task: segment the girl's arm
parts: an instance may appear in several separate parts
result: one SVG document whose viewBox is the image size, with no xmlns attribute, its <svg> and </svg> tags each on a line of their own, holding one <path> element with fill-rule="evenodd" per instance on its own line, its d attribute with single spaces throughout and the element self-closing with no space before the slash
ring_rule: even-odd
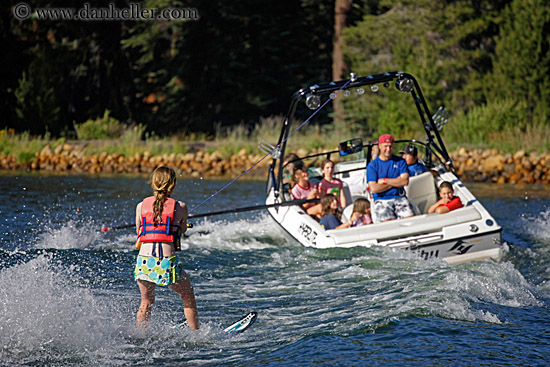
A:
<svg viewBox="0 0 550 367">
<path fill-rule="evenodd" d="M 182 216 L 179 222 L 180 230 L 180 235 L 182 235 L 186 232 L 187 228 L 188 210 L 188 209 L 185 203 L 181 201 L 177 201 L 177 205 L 178 204 L 181 211 Z"/>
<path fill-rule="evenodd" d="M 317 186 L 318 193 L 318 197 L 321 198 L 323 198 L 326 194 L 326 190 L 323 186 L 323 180 L 320 181 Z"/>
<path fill-rule="evenodd" d="M 347 206 L 346 196 L 345 195 L 343 183 L 340 190 L 340 203 L 343 209 L 344 208 Z"/>
<path fill-rule="evenodd" d="M 343 223 L 337 226 L 335 229 L 343 229 L 350 228 L 352 226 L 353 222 L 350 219 L 350 221 Z"/>
<path fill-rule="evenodd" d="M 135 218 L 136 228 L 136 234 L 140 235 L 139 234 L 139 228 L 141 224 L 141 209 L 142 203 L 140 202 L 136 207 L 136 214 Z"/>
</svg>

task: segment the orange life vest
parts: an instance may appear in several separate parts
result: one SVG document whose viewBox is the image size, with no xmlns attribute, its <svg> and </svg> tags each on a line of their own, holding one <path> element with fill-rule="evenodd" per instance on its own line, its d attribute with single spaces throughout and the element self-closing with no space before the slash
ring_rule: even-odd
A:
<svg viewBox="0 0 550 367">
<path fill-rule="evenodd" d="M 141 206 L 141 218 L 140 233 L 138 237 L 139 242 L 145 243 L 148 242 L 166 242 L 176 244 L 179 240 L 178 231 L 180 226 L 173 224 L 175 215 L 176 200 L 171 198 L 167 198 L 164 203 L 161 217 L 163 222 L 155 224 L 154 222 L 153 205 L 156 197 L 152 196 L 144 199 Z"/>
</svg>

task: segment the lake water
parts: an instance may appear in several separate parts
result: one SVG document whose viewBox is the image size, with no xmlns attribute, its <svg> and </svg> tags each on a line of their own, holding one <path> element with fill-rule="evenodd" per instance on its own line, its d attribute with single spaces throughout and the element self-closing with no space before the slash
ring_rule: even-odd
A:
<svg viewBox="0 0 550 367">
<path fill-rule="evenodd" d="M 149 333 L 145 336 L 134 328 L 140 293 L 132 275 L 136 254 L 132 246 L 135 239 L 132 229 L 101 233 L 101 227 L 132 224 L 136 204 L 151 192 L 144 177 L 49 176 L 2 173 L 0 185 L 0 366 L 371 366 L 545 366 L 550 364 L 550 196 L 548 188 L 483 185 L 469 186 L 503 227 L 503 237 L 511 248 L 501 263 L 486 261 L 451 266 L 440 259 L 425 261 L 405 251 L 376 248 L 331 249 L 323 250 L 305 248 L 289 239 L 264 211 L 195 219 L 179 258 L 191 276 L 199 308 L 201 331 L 173 330 L 169 326 L 183 318 L 182 304 L 171 290 L 159 287 Z M 193 214 L 261 204 L 265 190 L 265 182 L 237 182 L 196 210 Z M 180 180 L 173 196 L 195 206 L 225 185 L 228 181 Z M 260 313 L 256 323 L 243 334 L 224 335 L 223 328 L 251 310 Z"/>
</svg>

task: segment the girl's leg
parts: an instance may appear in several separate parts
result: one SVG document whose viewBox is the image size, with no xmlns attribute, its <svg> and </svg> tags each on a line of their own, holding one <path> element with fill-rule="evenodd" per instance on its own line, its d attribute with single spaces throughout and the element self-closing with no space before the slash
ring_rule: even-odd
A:
<svg viewBox="0 0 550 367">
<path fill-rule="evenodd" d="M 169 285 L 169 288 L 179 294 L 184 303 L 184 313 L 187 320 L 191 329 L 197 330 L 199 327 L 198 313 L 193 288 L 189 279 L 189 276 L 182 270 L 182 278 L 173 284 Z"/>
<path fill-rule="evenodd" d="M 153 283 L 141 280 L 137 281 L 141 294 L 141 303 L 137 313 L 137 326 L 145 326 L 150 320 L 152 307 L 154 303 L 155 299 L 155 284 Z"/>
</svg>

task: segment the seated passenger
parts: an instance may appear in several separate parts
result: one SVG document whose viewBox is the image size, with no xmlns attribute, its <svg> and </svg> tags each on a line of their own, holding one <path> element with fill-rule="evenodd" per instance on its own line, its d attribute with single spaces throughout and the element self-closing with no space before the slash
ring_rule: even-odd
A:
<svg viewBox="0 0 550 367">
<path fill-rule="evenodd" d="M 354 201 L 353 209 L 350 221 L 351 221 L 353 227 L 371 224 L 373 223 L 370 213 L 371 211 L 370 207 L 370 203 L 367 199 L 363 198 L 359 198 Z"/>
<path fill-rule="evenodd" d="M 407 163 L 409 173 L 410 177 L 416 176 L 421 174 L 427 171 L 426 166 L 418 161 L 418 149 L 412 144 L 408 144 L 400 153 Z"/>
<path fill-rule="evenodd" d="M 284 157 L 283 166 L 283 183 L 290 183 L 295 168 L 299 168 L 304 167 L 304 164 L 302 160 L 294 153 L 289 153 Z"/>
<path fill-rule="evenodd" d="M 291 178 L 291 196 L 293 200 L 313 199 L 318 197 L 318 191 L 316 187 L 309 182 L 309 176 L 307 168 L 303 167 L 296 167 L 293 174 Z M 316 211 L 320 212 L 320 205 L 319 203 L 304 203 L 301 207 L 305 210 L 311 215 L 315 215 Z M 308 211 L 313 210 L 312 214 Z M 318 206 L 319 208 L 314 208 Z M 316 209 L 314 210 L 312 208 Z"/>
<path fill-rule="evenodd" d="M 445 181 L 440 184 L 439 189 L 439 195 L 442 198 L 429 208 L 428 213 L 434 213 L 443 214 L 459 208 L 464 206 L 463 205 L 459 197 L 455 197 L 453 188 L 450 182 Z"/>
<path fill-rule="evenodd" d="M 336 196 L 332 194 L 326 194 L 321 200 L 321 205 L 322 209 L 321 213 L 322 219 L 321 217 L 320 223 L 326 230 L 335 229 L 349 228 L 352 224 L 351 220 L 345 223 L 341 223 L 341 216 L 338 210 L 338 202 Z"/>
<path fill-rule="evenodd" d="M 343 182 L 338 179 L 333 177 L 334 167 L 334 162 L 327 158 L 321 165 L 321 169 L 323 174 L 323 178 L 318 186 L 320 197 L 323 198 L 327 194 L 334 194 L 338 201 L 340 207 L 345 208 L 347 204 L 345 194 L 343 188 Z"/>
</svg>

